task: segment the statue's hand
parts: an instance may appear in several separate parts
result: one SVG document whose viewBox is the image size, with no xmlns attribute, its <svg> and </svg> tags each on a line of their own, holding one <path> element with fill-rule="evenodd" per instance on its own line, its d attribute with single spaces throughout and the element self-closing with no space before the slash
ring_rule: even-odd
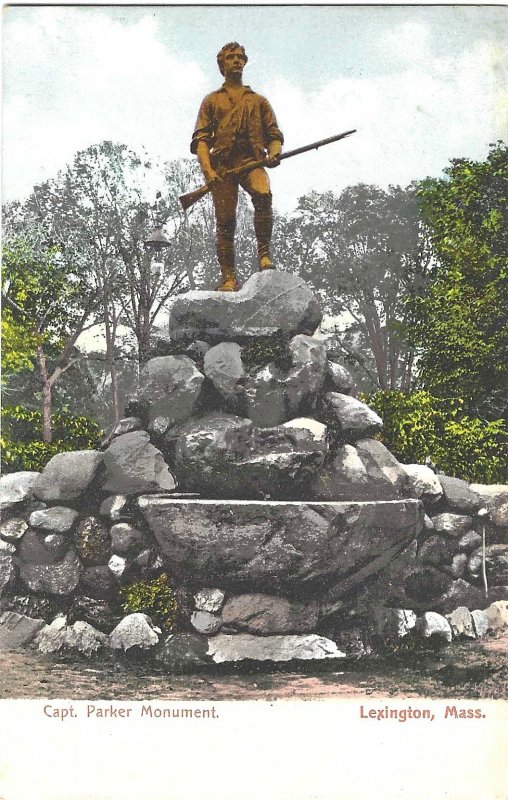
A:
<svg viewBox="0 0 508 800">
<path fill-rule="evenodd" d="M 279 166 L 280 162 L 280 151 L 269 154 L 268 153 L 266 166 L 271 169 L 276 167 Z"/>
<path fill-rule="evenodd" d="M 205 177 L 207 185 L 212 186 L 216 185 L 217 183 L 221 183 L 223 179 L 219 173 L 215 169 L 211 169 L 205 173 Z"/>
</svg>

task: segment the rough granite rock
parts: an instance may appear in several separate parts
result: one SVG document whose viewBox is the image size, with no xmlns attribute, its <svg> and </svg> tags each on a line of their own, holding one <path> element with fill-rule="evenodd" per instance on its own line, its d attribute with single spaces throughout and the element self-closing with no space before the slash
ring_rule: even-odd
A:
<svg viewBox="0 0 508 800">
<path fill-rule="evenodd" d="M 46 654 L 64 651 L 77 651 L 90 658 L 96 652 L 108 644 L 108 636 L 83 621 L 77 621 L 71 626 L 67 625 L 67 620 L 66 616 L 59 616 L 50 624 L 41 629 L 36 638 L 35 643 L 39 651 Z"/>
<path fill-rule="evenodd" d="M 308 430 L 316 441 L 326 445 L 327 439 L 327 426 L 312 418 L 306 417 L 297 417 L 289 420 L 282 425 L 283 428 L 298 429 Z"/>
<path fill-rule="evenodd" d="M 323 422 L 339 428 L 340 435 L 350 443 L 354 443 L 357 439 L 364 439 L 382 430 L 383 423 L 380 417 L 364 403 L 347 395 L 331 392 L 324 394 L 323 403 Z"/>
<path fill-rule="evenodd" d="M 415 628 L 417 617 L 414 611 L 406 609 L 386 608 L 380 608 L 376 614 L 375 625 L 377 633 L 381 636 L 386 643 L 395 643 L 406 636 Z"/>
<path fill-rule="evenodd" d="M 111 599 L 115 596 L 118 586 L 114 576 L 106 564 L 99 566 L 93 566 L 84 570 L 81 579 L 81 584 L 87 594 L 93 598 L 99 600 L 106 600 Z"/>
<path fill-rule="evenodd" d="M 356 450 L 358 455 L 366 467 L 367 474 L 371 480 L 380 483 L 389 483 L 396 494 L 401 495 L 408 493 L 409 481 L 408 476 L 404 468 L 383 444 L 377 440 L 373 439 L 363 439 L 356 442 Z"/>
<path fill-rule="evenodd" d="M 115 554 L 111 556 L 108 562 L 108 568 L 111 573 L 117 580 L 121 580 L 125 575 L 128 569 L 128 561 L 123 557 Z"/>
<path fill-rule="evenodd" d="M 486 546 L 485 551 L 486 570 L 489 583 L 493 585 L 506 585 L 508 582 L 508 545 L 504 544 L 494 544 Z M 483 555 L 481 546 L 471 553 L 468 564 L 468 571 L 473 577 L 478 578 L 481 572 Z"/>
<path fill-rule="evenodd" d="M 442 640 L 447 643 L 451 643 L 453 637 L 451 625 L 445 617 L 435 612 L 426 612 L 423 616 L 418 618 L 416 622 L 416 629 L 421 636 L 426 639 L 433 637 Z"/>
<path fill-rule="evenodd" d="M 18 551 L 19 558 L 23 564 L 53 565 L 61 561 L 65 552 L 68 548 L 68 543 L 62 547 L 57 545 L 56 548 L 51 540 L 48 548 L 44 533 L 39 533 L 32 529 L 28 529 L 21 541 Z M 61 552 L 64 548 L 64 553 Z"/>
<path fill-rule="evenodd" d="M 483 592 L 463 579 L 459 578 L 453 581 L 444 593 L 438 598 L 432 602 L 432 606 L 444 614 L 450 613 L 458 606 L 465 606 L 469 608 L 476 607 L 485 606 L 486 602 Z"/>
<path fill-rule="evenodd" d="M 303 635 L 289 635 L 259 636 L 246 633 L 233 635 L 219 634 L 210 639 L 208 653 L 215 663 L 233 662 L 245 660 L 284 662 L 295 660 L 318 660 L 334 658 L 343 658 L 346 654 L 339 650 L 336 644 L 329 639 L 315 634 Z"/>
<path fill-rule="evenodd" d="M 435 531 L 444 535 L 454 537 L 461 536 L 465 533 L 470 530 L 472 523 L 472 519 L 470 516 L 451 513 L 442 513 L 432 517 Z"/>
<path fill-rule="evenodd" d="M 316 503 L 241 501 L 184 501 L 146 495 L 138 498 L 138 507 L 158 542 L 162 558 L 174 572 L 194 581 L 213 581 L 225 588 L 241 585 L 244 591 L 270 591 L 284 587 L 292 587 L 292 592 L 305 587 L 312 592 L 322 592 L 331 584 L 346 591 L 385 566 L 419 534 L 423 516 L 418 500 L 372 503 Z"/>
<path fill-rule="evenodd" d="M 487 634 L 489 626 L 489 621 L 487 615 L 485 611 L 476 609 L 476 610 L 471 611 L 471 615 L 473 623 L 473 627 L 477 638 L 481 638 Z"/>
<path fill-rule="evenodd" d="M 310 288 L 299 276 L 275 270 L 266 270 L 252 275 L 238 292 L 193 291 L 178 295 L 170 310 L 169 323 L 169 336 L 175 340 L 202 340 L 214 343 L 227 340 L 240 342 L 281 332 L 290 336 L 301 333 L 313 335 L 321 320 L 321 312 L 317 301 Z"/>
<path fill-rule="evenodd" d="M 490 513 L 492 524 L 501 528 L 508 528 L 508 485 L 497 484 L 493 485 L 475 484 L 470 484 L 469 489 L 479 496 L 483 504 Z"/>
<path fill-rule="evenodd" d="M 194 669 L 198 667 L 210 665 L 212 661 L 211 657 L 207 654 L 208 650 L 208 639 L 205 637 L 196 633 L 178 633 L 169 635 L 154 649 L 154 655 L 156 660 L 167 667 L 170 672 L 190 669 Z"/>
<path fill-rule="evenodd" d="M 74 590 L 79 582 L 82 570 L 82 565 L 74 551 L 70 550 L 62 561 L 55 564 L 42 564 L 24 563 L 20 565 L 20 578 L 30 591 L 46 594 L 57 595 L 68 595 Z"/>
<path fill-rule="evenodd" d="M 474 550 L 481 545 L 482 541 L 482 536 L 475 531 L 471 530 L 462 535 L 459 540 L 457 544 L 460 550 L 467 552 Z"/>
<path fill-rule="evenodd" d="M 121 419 L 106 430 L 104 437 L 101 443 L 101 449 L 106 449 L 116 437 L 127 433 L 142 429 L 143 425 L 142 421 L 139 417 L 133 416 L 129 416 Z"/>
<path fill-rule="evenodd" d="M 470 488 L 466 482 L 457 478 L 447 476 L 442 474 L 437 475 L 443 489 L 444 499 L 447 505 L 451 510 L 469 514 L 476 512 L 482 505 L 481 498 L 474 492 Z"/>
<path fill-rule="evenodd" d="M 271 427 L 281 424 L 290 416 L 287 411 L 285 386 L 283 373 L 275 364 L 269 363 L 252 375 L 247 377 L 245 383 L 245 393 L 248 416 L 257 427 Z"/>
<path fill-rule="evenodd" d="M 190 621 L 195 630 L 199 633 L 205 635 L 214 635 L 221 627 L 221 617 L 206 611 L 197 610 L 192 613 Z"/>
<path fill-rule="evenodd" d="M 10 555 L 14 555 L 16 552 L 16 546 L 12 543 L 0 540 L 0 556 Z"/>
<path fill-rule="evenodd" d="M 314 603 L 303 603 L 282 597 L 257 593 L 232 596 L 226 602 L 222 611 L 222 624 L 230 629 L 261 635 L 313 632 L 318 622 L 318 606 Z"/>
<path fill-rule="evenodd" d="M 12 507 L 30 500 L 33 496 L 33 488 L 40 475 L 40 472 L 28 471 L 23 471 L 9 474 L 0 478 L 0 513 Z"/>
<path fill-rule="evenodd" d="M 113 522 L 118 522 L 123 520 L 127 520 L 131 518 L 129 511 L 129 499 L 127 495 L 119 494 L 107 497 L 101 504 L 99 510 L 100 515 L 108 518 Z"/>
<path fill-rule="evenodd" d="M 453 556 L 452 561 L 450 568 L 450 572 L 454 578 L 460 578 L 464 575 L 467 565 L 467 557 L 466 553 L 458 553 Z"/>
<path fill-rule="evenodd" d="M 457 607 L 451 614 L 445 615 L 451 627 L 453 636 L 456 638 L 461 637 L 472 639 L 476 638 L 473 620 L 471 613 L 466 606 Z"/>
<path fill-rule="evenodd" d="M 56 560 L 62 560 L 69 548 L 69 542 L 67 537 L 62 534 L 46 534 L 42 539 L 45 549 L 54 556 Z"/>
<path fill-rule="evenodd" d="M 61 609 L 59 600 L 54 597 L 44 597 L 33 594 L 22 595 L 18 594 L 9 594 L 0 601 L 0 611 L 11 611 L 22 616 L 34 619 L 42 619 L 45 623 L 49 623 L 57 616 Z"/>
<path fill-rule="evenodd" d="M 106 563 L 110 556 L 111 544 L 108 530 L 106 528 L 100 520 L 93 516 L 88 516 L 80 521 L 76 531 L 75 538 L 76 546 L 78 554 L 82 561 L 87 565 L 98 565 Z"/>
<path fill-rule="evenodd" d="M 488 626 L 490 630 L 499 631 L 503 631 L 508 625 L 508 601 L 501 600 L 492 603 L 484 610 L 488 621 Z"/>
<path fill-rule="evenodd" d="M 443 496 L 443 489 L 439 480 L 435 473 L 428 466 L 417 464 L 403 464 L 403 468 L 409 476 L 411 486 L 413 490 L 413 496 L 432 504 L 438 501 Z"/>
<path fill-rule="evenodd" d="M 152 359 L 145 364 L 141 372 L 139 382 L 139 400 L 149 402 L 149 429 L 162 436 L 168 428 L 189 418 L 193 412 L 199 398 L 204 380 L 204 376 L 197 368 L 193 360 L 184 355 L 159 357 Z"/>
<path fill-rule="evenodd" d="M 325 342 L 301 334 L 294 337 L 289 343 L 289 349 L 292 361 L 292 365 L 285 378 L 285 391 L 289 417 L 295 417 L 300 412 L 305 412 L 316 407 L 318 394 L 323 387 L 328 368 Z"/>
<path fill-rule="evenodd" d="M 241 356 L 241 347 L 235 342 L 223 342 L 205 351 L 204 357 L 203 370 L 205 375 L 213 384 L 229 408 L 236 410 L 243 400 L 246 374 Z"/>
<path fill-rule="evenodd" d="M 316 500 L 333 501 L 351 499 L 357 500 L 368 499 L 392 499 L 394 494 L 392 485 L 386 481 L 374 480 L 369 476 L 365 465 L 354 447 L 346 444 L 341 447 L 331 462 L 325 464 L 318 472 L 313 482 L 312 493 Z"/>
<path fill-rule="evenodd" d="M 342 365 L 332 360 L 329 360 L 327 374 L 324 387 L 326 391 L 337 392 L 343 394 L 349 394 L 354 386 L 354 379 L 348 370 Z"/>
<path fill-rule="evenodd" d="M 418 556 L 419 560 L 425 563 L 437 566 L 451 561 L 455 550 L 454 541 L 438 535 L 432 535 L 425 540 L 419 549 Z"/>
<path fill-rule="evenodd" d="M 66 533 L 70 531 L 79 516 L 78 512 L 71 508 L 60 506 L 53 506 L 53 507 L 32 512 L 29 518 L 30 527 L 53 533 Z"/>
<path fill-rule="evenodd" d="M 0 614 L 0 652 L 14 650 L 32 641 L 40 630 L 44 627 L 45 623 L 43 619 L 33 619 L 23 615 L 9 611 Z"/>
<path fill-rule="evenodd" d="M 147 543 L 147 537 L 143 532 L 134 527 L 130 523 L 124 522 L 114 524 L 110 530 L 111 542 L 111 546 L 114 553 L 126 555 L 138 555 L 142 549 L 146 547 Z"/>
<path fill-rule="evenodd" d="M 174 461 L 174 470 L 180 485 L 187 491 L 200 493 L 204 496 L 224 498 L 260 498 L 269 497 L 274 499 L 299 498 L 308 495 L 310 482 L 315 470 L 321 466 L 324 460 L 326 449 L 308 430 L 279 427 L 262 429 L 254 427 L 250 420 L 218 413 L 206 416 L 182 426 L 176 441 Z"/>
<path fill-rule="evenodd" d="M 1 524 L 0 529 L 0 538 L 8 542 L 14 543 L 18 543 L 28 528 L 27 522 L 21 518 L 14 517 Z"/>
<path fill-rule="evenodd" d="M 100 451 L 92 450 L 82 450 L 62 453 L 53 456 L 35 482 L 33 488 L 33 493 L 40 499 L 47 502 L 62 502 L 75 500 L 81 497 L 88 488 L 95 477 L 98 469 L 102 462 L 103 455 Z"/>
<path fill-rule="evenodd" d="M 103 633 L 110 634 L 123 617 L 110 606 L 107 601 L 97 599 L 83 595 L 78 595 L 73 600 L 72 604 L 68 610 L 67 617 L 69 624 L 79 621 L 86 622 Z"/>
<path fill-rule="evenodd" d="M 109 640 L 109 646 L 113 649 L 121 649 L 126 651 L 134 647 L 140 648 L 145 650 L 155 646 L 158 642 L 161 631 L 153 625 L 149 617 L 145 614 L 137 613 L 133 613 L 123 618 L 119 624 L 114 629 L 110 635 Z"/>
<path fill-rule="evenodd" d="M 221 589 L 213 588 L 202 588 L 194 597 L 195 606 L 197 610 L 212 612 L 219 612 L 223 605 L 225 598 L 225 594 Z"/>
<path fill-rule="evenodd" d="M 107 472 L 103 489 L 113 493 L 126 495 L 149 492 L 171 491 L 177 486 L 161 453 L 150 442 L 149 434 L 144 431 L 135 431 L 115 438 L 109 447 L 104 453 L 104 461 Z"/>
</svg>

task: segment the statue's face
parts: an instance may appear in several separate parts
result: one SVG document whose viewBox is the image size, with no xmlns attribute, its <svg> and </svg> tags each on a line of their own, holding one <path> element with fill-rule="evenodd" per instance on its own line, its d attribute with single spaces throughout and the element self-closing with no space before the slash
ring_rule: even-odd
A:
<svg viewBox="0 0 508 800">
<path fill-rule="evenodd" d="M 242 75 L 245 64 L 245 59 L 242 50 L 238 48 L 236 48 L 227 52 L 224 56 L 223 64 L 224 76 L 235 75 L 235 76 Z"/>
</svg>

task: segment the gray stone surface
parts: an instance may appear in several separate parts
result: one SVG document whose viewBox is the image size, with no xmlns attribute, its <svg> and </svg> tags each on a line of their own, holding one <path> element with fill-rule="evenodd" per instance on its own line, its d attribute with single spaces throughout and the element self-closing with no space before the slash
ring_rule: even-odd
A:
<svg viewBox="0 0 508 800">
<path fill-rule="evenodd" d="M 355 446 L 345 444 L 339 449 L 335 457 L 331 462 L 325 464 L 317 473 L 313 482 L 312 495 L 318 500 L 332 501 L 345 499 L 392 499 L 394 494 L 392 485 L 386 481 L 376 481 L 369 477 L 366 467 L 356 450 Z"/>
<path fill-rule="evenodd" d="M 363 439 L 356 442 L 356 450 L 358 455 L 366 467 L 367 473 L 370 479 L 379 483 L 389 483 L 392 487 L 395 493 L 401 495 L 408 491 L 409 483 L 409 479 L 407 474 L 403 467 L 384 445 L 376 439 Z"/>
<path fill-rule="evenodd" d="M 102 462 L 103 453 L 93 450 L 63 452 L 53 456 L 35 482 L 33 489 L 34 494 L 40 499 L 47 502 L 62 502 L 75 500 L 81 497 L 88 488 L 96 475 L 98 469 Z"/>
<path fill-rule="evenodd" d="M 154 655 L 157 661 L 165 666 L 171 671 L 177 671 L 191 669 L 212 664 L 212 658 L 207 654 L 208 648 L 208 639 L 205 637 L 196 633 L 178 633 L 167 636 L 154 650 Z"/>
<path fill-rule="evenodd" d="M 445 512 L 432 517 L 435 531 L 444 535 L 455 537 L 461 536 L 469 530 L 470 530 L 472 523 L 472 518 L 467 515 L 462 515 Z"/>
<path fill-rule="evenodd" d="M 226 340 L 242 342 L 247 339 L 274 334 L 281 332 L 289 335 L 314 333 L 322 319 L 319 305 L 309 286 L 298 276 L 275 270 L 267 270 L 253 274 L 238 292 L 193 291 L 177 296 L 171 308 L 169 319 L 169 334 L 172 339 L 201 340 L 215 343 Z"/>
<path fill-rule="evenodd" d="M 100 600 L 84 595 L 79 595 L 74 598 L 67 615 L 69 624 L 79 621 L 86 622 L 103 633 L 110 634 L 123 617 L 123 614 L 118 612 L 114 606 L 110 606 L 106 600 Z"/>
<path fill-rule="evenodd" d="M 317 441 L 309 431 L 284 428 L 256 428 L 249 419 L 218 413 L 206 416 L 182 426 L 176 441 L 174 461 L 174 470 L 180 485 L 187 491 L 198 492 L 205 496 L 225 498 L 260 498 L 267 497 L 278 499 L 304 496 L 309 493 L 310 482 L 314 473 L 323 463 L 326 449 L 322 443 Z"/>
<path fill-rule="evenodd" d="M 23 583 L 33 592 L 46 593 L 53 595 L 68 595 L 75 589 L 79 581 L 82 570 L 82 565 L 74 551 L 70 550 L 62 561 L 55 564 L 38 564 L 26 563 L 20 565 L 20 577 Z"/>
<path fill-rule="evenodd" d="M 327 426 L 311 417 L 299 417 L 297 418 L 293 418 L 282 424 L 282 428 L 296 429 L 300 429 L 309 431 L 314 439 L 324 445 L 327 443 Z"/>
<path fill-rule="evenodd" d="M 354 379 L 348 370 L 342 365 L 332 360 L 328 361 L 327 381 L 326 385 L 330 386 L 329 391 L 335 391 L 344 394 L 349 394 L 354 386 Z"/>
<path fill-rule="evenodd" d="M 204 356 L 203 373 L 213 384 L 227 405 L 235 409 L 243 399 L 246 375 L 241 356 L 241 348 L 236 342 L 223 342 L 207 350 Z"/>
<path fill-rule="evenodd" d="M 191 624 L 198 633 L 205 635 L 214 635 L 221 627 L 221 618 L 215 614 L 205 611 L 197 610 L 192 613 L 191 618 Z"/>
<path fill-rule="evenodd" d="M 495 508 L 491 511 L 491 520 L 493 525 L 500 528 L 508 528 L 508 502 L 505 503 Z"/>
<path fill-rule="evenodd" d="M 129 503 L 129 499 L 127 495 L 121 494 L 116 494 L 108 496 L 101 504 L 99 510 L 99 515 L 109 518 L 112 522 L 116 522 L 127 519 L 130 519 L 130 514 L 128 509 Z"/>
<path fill-rule="evenodd" d="M 286 395 L 289 417 L 296 417 L 300 411 L 316 408 L 317 397 L 323 386 L 328 369 L 325 343 L 306 335 L 296 335 L 289 343 L 289 351 L 291 355 L 292 365 L 285 378 Z"/>
<path fill-rule="evenodd" d="M 457 607 L 452 613 L 446 616 L 452 630 L 453 636 L 456 637 L 472 639 L 476 638 L 473 620 L 471 613 L 466 606 Z"/>
<path fill-rule="evenodd" d="M 225 598 L 225 594 L 221 589 L 213 588 L 202 588 L 194 597 L 195 606 L 197 610 L 212 612 L 219 612 L 223 605 Z"/>
<path fill-rule="evenodd" d="M 9 542 L 3 541 L 5 540 L 0 540 L 0 556 L 5 555 L 12 555 L 16 553 L 16 546 Z"/>
<path fill-rule="evenodd" d="M 462 577 L 464 575 L 467 565 L 467 555 L 464 553 L 458 553 L 453 556 L 450 571 L 453 577 L 458 578 Z"/>
<path fill-rule="evenodd" d="M 28 528 L 27 522 L 21 518 L 15 517 L 1 524 L 0 529 L 0 538 L 8 542 L 14 543 L 18 543 Z"/>
<path fill-rule="evenodd" d="M 475 531 L 471 530 L 462 535 L 459 539 L 457 544 L 460 550 L 467 552 L 471 551 L 477 548 L 482 542 L 482 536 Z"/>
<path fill-rule="evenodd" d="M 126 651 L 134 647 L 140 648 L 144 650 L 148 649 L 154 646 L 158 643 L 161 631 L 153 625 L 149 617 L 145 614 L 137 613 L 133 613 L 123 618 L 121 622 L 116 626 L 110 635 L 109 640 L 109 646 L 113 649 L 120 649 Z"/>
<path fill-rule="evenodd" d="M 241 584 L 243 590 L 268 591 L 285 586 L 300 589 L 305 586 L 317 592 L 323 591 L 323 580 L 327 575 L 340 588 L 343 578 L 346 589 L 354 586 L 356 575 L 360 581 L 378 571 L 417 536 L 421 528 L 422 514 L 418 501 L 411 500 L 374 503 L 318 503 L 239 501 L 184 501 L 146 495 L 138 499 L 140 511 L 157 539 L 162 557 L 171 569 L 195 581 L 212 582 L 225 588 Z"/>
<path fill-rule="evenodd" d="M 53 533 L 66 533 L 70 531 L 79 516 L 77 511 L 68 507 L 58 506 L 54 506 L 46 509 L 35 511 L 29 517 L 30 527 Z"/>
<path fill-rule="evenodd" d="M 11 473 L 0 478 L 0 513 L 19 504 L 27 501 L 33 497 L 33 487 L 39 477 L 40 473 L 32 471 L 20 471 L 22 472 Z"/>
<path fill-rule="evenodd" d="M 143 425 L 141 419 L 135 416 L 129 416 L 121 419 L 106 430 L 104 437 L 101 443 L 101 448 L 103 449 L 107 448 L 116 437 L 123 434 L 142 429 Z"/>
<path fill-rule="evenodd" d="M 41 619 L 46 623 L 51 622 L 59 612 L 60 608 L 59 600 L 54 597 L 45 597 L 33 594 L 10 594 L 3 598 L 0 604 L 1 611 L 11 611 L 22 616 L 28 617 L 32 619 Z"/>
<path fill-rule="evenodd" d="M 438 535 L 434 535 L 427 538 L 423 543 L 419 549 L 418 558 L 425 563 L 436 565 L 436 566 L 451 561 L 454 553 L 454 541 Z"/>
<path fill-rule="evenodd" d="M 257 427 L 269 427 L 278 425 L 287 420 L 289 415 L 287 410 L 285 386 L 283 372 L 270 362 L 245 380 L 245 393 L 248 416 Z"/>
<path fill-rule="evenodd" d="M 108 636 L 97 630 L 89 624 L 83 621 L 77 621 L 72 625 L 68 626 L 66 616 L 59 616 L 51 624 L 44 627 L 37 635 L 35 642 L 39 651 L 46 654 L 65 651 L 78 651 L 88 658 L 108 644 Z"/>
<path fill-rule="evenodd" d="M 443 594 L 432 603 L 433 608 L 434 607 L 444 614 L 452 612 L 457 606 L 465 606 L 469 608 L 485 605 L 485 599 L 482 591 L 462 578 L 455 579 Z"/>
<path fill-rule="evenodd" d="M 128 568 L 128 563 L 125 557 L 115 554 L 111 556 L 108 562 L 108 568 L 112 575 L 118 580 L 122 579 Z"/>
<path fill-rule="evenodd" d="M 483 504 L 488 510 L 491 516 L 492 523 L 500 528 L 508 527 L 508 485 L 502 484 L 485 485 L 483 484 L 471 484 L 469 488 L 481 498 Z"/>
<path fill-rule="evenodd" d="M 144 431 L 135 431 L 115 438 L 109 447 L 104 453 L 104 461 L 107 472 L 103 489 L 114 493 L 127 495 L 148 492 L 171 491 L 177 485 L 161 453 L 150 442 L 149 434 Z"/>
<path fill-rule="evenodd" d="M 487 615 L 485 611 L 476 609 L 476 610 L 471 611 L 471 615 L 473 624 L 474 631 L 478 639 L 486 635 L 488 631 L 489 623 Z"/>
<path fill-rule="evenodd" d="M 145 364 L 141 372 L 139 382 L 139 399 L 149 402 L 149 415 L 150 429 L 161 435 L 170 427 L 189 418 L 193 412 L 199 397 L 204 380 L 204 376 L 197 368 L 193 360 L 184 355 L 159 357 L 152 359 Z"/>
<path fill-rule="evenodd" d="M 433 503 L 437 502 L 443 496 L 443 489 L 439 480 L 435 473 L 428 466 L 417 464 L 404 464 L 403 467 L 409 476 L 411 485 L 413 490 L 413 496 L 420 498 L 426 502 Z"/>
<path fill-rule="evenodd" d="M 232 629 L 260 635 L 302 633 L 309 633 L 314 631 L 318 621 L 318 607 L 314 602 L 304 603 L 277 596 L 256 593 L 231 596 L 226 602 L 222 611 L 222 624 Z"/>
<path fill-rule="evenodd" d="M 82 561 L 87 565 L 98 565 L 106 563 L 109 560 L 111 545 L 109 533 L 104 524 L 96 516 L 88 516 L 80 521 L 76 531 L 75 538 L 76 546 L 78 554 Z"/>
<path fill-rule="evenodd" d="M 16 568 L 13 556 L 8 554 L 0 555 L 0 597 L 7 593 L 12 586 L 16 577 Z"/>
<path fill-rule="evenodd" d="M 343 658 L 346 654 L 339 650 L 336 644 L 329 639 L 315 634 L 304 635 L 272 636 L 260 636 L 245 633 L 236 635 L 219 634 L 210 639 L 208 653 L 215 663 L 233 662 L 245 660 L 288 662 L 295 660 L 318 660 L 334 658 Z"/>
<path fill-rule="evenodd" d="M 43 619 L 33 619 L 23 615 L 9 611 L 0 614 L 0 652 L 14 650 L 32 641 L 45 624 Z"/>
<path fill-rule="evenodd" d="M 414 611 L 407 609 L 385 608 L 381 608 L 376 615 L 375 624 L 377 632 L 387 643 L 395 643 L 409 634 L 415 628 L 417 617 Z"/>
<path fill-rule="evenodd" d="M 128 555 L 137 555 L 141 550 L 147 546 L 147 538 L 144 533 L 136 528 L 128 522 L 121 522 L 112 526 L 110 531 L 111 541 L 111 546 L 114 553 Z"/>
<path fill-rule="evenodd" d="M 341 435 L 351 443 L 370 436 L 382 430 L 383 423 L 380 417 L 364 403 L 347 395 L 332 392 L 328 392 L 323 399 L 323 422 L 338 425 Z"/>
<path fill-rule="evenodd" d="M 449 509 L 457 512 L 470 514 L 476 512 L 482 505 L 481 498 L 474 492 L 470 488 L 466 482 L 457 478 L 451 477 L 439 473 L 438 477 L 444 492 L 444 499 Z"/>
<path fill-rule="evenodd" d="M 62 560 L 69 548 L 69 542 L 66 536 L 62 534 L 46 534 L 42 540 L 44 546 L 49 553 L 53 554 L 56 560 Z"/>
<path fill-rule="evenodd" d="M 86 568 L 83 573 L 81 579 L 81 584 L 85 590 L 92 598 L 100 600 L 106 600 L 110 599 L 115 595 L 118 585 L 113 574 L 109 569 L 107 565 L 102 566 L 94 566 Z"/>
<path fill-rule="evenodd" d="M 504 544 L 494 544 L 486 546 L 485 551 L 486 570 L 489 583 L 493 585 L 504 585 L 508 584 L 508 545 Z M 468 564 L 468 570 L 470 574 L 477 578 L 481 572 L 483 556 L 481 546 L 471 553 Z"/>
<path fill-rule="evenodd" d="M 446 643 L 451 643 L 453 635 L 451 626 L 447 619 L 443 616 L 435 612 L 427 612 L 416 620 L 416 629 L 423 638 L 427 639 L 433 637 L 443 640 Z"/>
<path fill-rule="evenodd" d="M 487 616 L 489 630 L 498 631 L 503 631 L 508 625 L 508 601 L 502 600 L 500 601 L 496 601 L 490 604 L 485 610 L 486 618 Z"/>
<path fill-rule="evenodd" d="M 58 563 L 63 558 L 59 548 L 51 547 L 51 541 L 49 549 L 44 540 L 44 533 L 40 533 L 30 528 L 25 534 L 22 539 L 18 549 L 18 554 L 22 563 L 27 564 L 53 565 Z"/>
</svg>

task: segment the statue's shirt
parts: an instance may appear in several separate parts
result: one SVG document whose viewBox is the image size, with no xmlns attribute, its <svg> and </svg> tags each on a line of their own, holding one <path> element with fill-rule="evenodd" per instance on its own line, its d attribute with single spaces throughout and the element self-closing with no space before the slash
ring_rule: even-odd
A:
<svg viewBox="0 0 508 800">
<path fill-rule="evenodd" d="M 191 144 L 191 153 L 196 153 L 199 142 L 205 142 L 210 149 L 213 162 L 229 164 L 245 158 L 262 159 L 265 155 L 268 144 L 275 139 L 283 143 L 283 135 L 278 126 L 274 112 L 266 98 L 256 93 L 248 86 L 243 87 L 244 91 L 237 100 L 229 96 L 225 83 L 221 88 L 205 97 L 199 111 Z"/>
</svg>

